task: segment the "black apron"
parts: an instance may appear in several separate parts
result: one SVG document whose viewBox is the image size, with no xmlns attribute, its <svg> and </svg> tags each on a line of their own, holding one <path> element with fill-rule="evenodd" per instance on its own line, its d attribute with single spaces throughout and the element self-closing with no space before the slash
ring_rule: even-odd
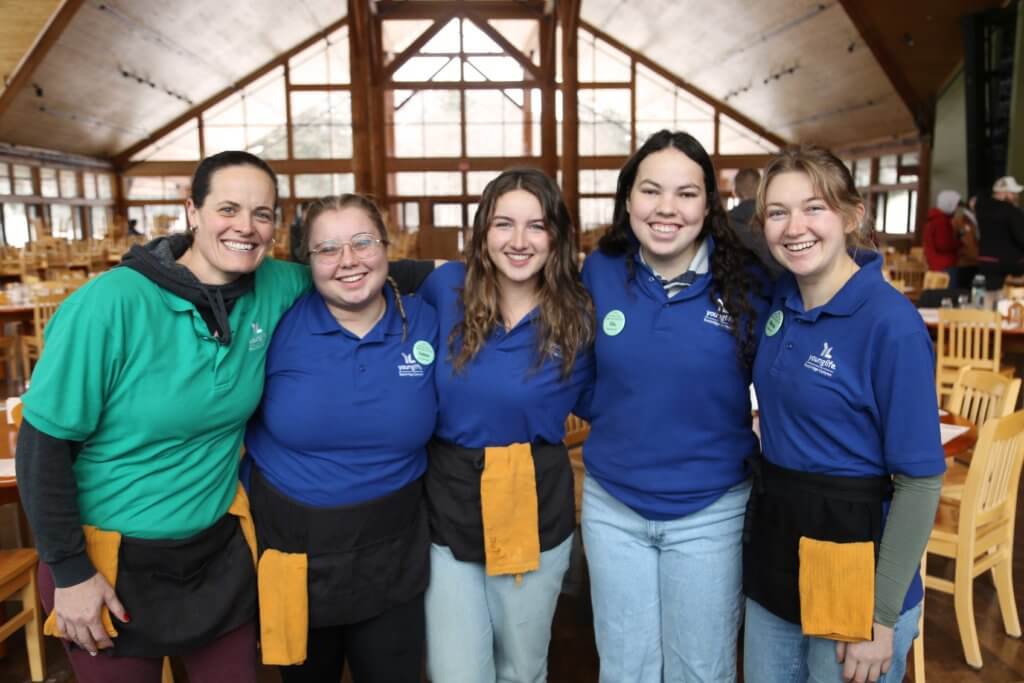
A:
<svg viewBox="0 0 1024 683">
<path fill-rule="evenodd" d="M 361 622 L 411 600 L 424 592 L 429 580 L 429 559 L 430 543 L 422 480 L 417 480 L 394 492 L 373 500 L 353 505 L 324 508 L 305 505 L 286 496 L 267 482 L 256 467 L 252 469 L 250 500 L 260 553 L 269 548 L 288 553 L 306 553 L 308 561 L 307 585 L 310 629 Z"/>
<path fill-rule="evenodd" d="M 884 525 L 883 504 L 892 498 L 892 482 L 889 476 L 858 478 L 815 474 L 781 468 L 761 458 L 752 462 L 754 477 L 753 489 L 748 503 L 744 533 L 743 574 L 744 594 L 778 617 L 795 624 L 801 624 L 799 588 L 799 541 L 801 537 L 834 542 L 873 542 L 876 563 Z"/>
<path fill-rule="evenodd" d="M 114 640 L 114 656 L 155 657 L 186 654 L 247 623 L 255 621 L 257 612 L 257 586 L 251 551 L 242 534 L 237 516 L 225 515 L 211 527 L 189 538 L 180 540 L 149 540 L 121 537 L 115 592 L 132 615 L 129 623 L 114 622 L 119 634 Z"/>
<path fill-rule="evenodd" d="M 456 559 L 466 562 L 485 562 L 480 489 L 480 482 L 484 467 L 485 448 L 464 448 L 435 438 L 428 446 L 428 464 L 426 486 L 432 542 L 449 548 Z M 534 442 L 531 447 L 536 479 L 540 548 L 542 552 L 557 547 L 575 531 L 575 504 L 572 471 L 567 449 L 563 443 Z"/>
</svg>

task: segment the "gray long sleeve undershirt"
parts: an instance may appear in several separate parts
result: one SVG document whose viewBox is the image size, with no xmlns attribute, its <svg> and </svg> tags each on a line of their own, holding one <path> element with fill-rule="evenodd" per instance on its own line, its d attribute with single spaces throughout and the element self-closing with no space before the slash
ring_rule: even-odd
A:
<svg viewBox="0 0 1024 683">
<path fill-rule="evenodd" d="M 895 474 L 893 481 L 895 489 L 881 541 L 875 579 L 875 594 L 874 621 L 886 626 L 894 626 L 900 614 L 907 591 L 915 574 L 919 571 L 921 559 L 933 527 L 935 514 L 939 499 L 943 476 L 923 477 L 911 477 Z"/>
</svg>

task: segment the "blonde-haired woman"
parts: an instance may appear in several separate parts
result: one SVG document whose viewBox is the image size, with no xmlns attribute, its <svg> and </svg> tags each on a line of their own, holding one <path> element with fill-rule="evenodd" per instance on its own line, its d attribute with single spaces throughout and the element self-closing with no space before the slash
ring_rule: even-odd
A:
<svg viewBox="0 0 1024 683">
<path fill-rule="evenodd" d="M 435 427 L 437 405 L 433 374 L 438 322 L 434 310 L 416 296 L 401 296 L 388 274 L 386 229 L 378 208 L 368 198 L 352 194 L 318 200 L 306 209 L 302 228 L 301 253 L 309 257 L 314 287 L 285 314 L 269 346 L 264 397 L 245 434 L 248 454 L 243 474 L 248 483 L 261 554 L 261 611 L 264 623 L 264 661 L 268 659 L 267 629 L 282 630 L 265 584 L 282 580 L 272 562 L 305 555 L 308 571 L 296 587 L 307 594 L 309 615 L 305 661 L 274 656 L 286 683 L 340 680 L 346 661 L 357 683 L 419 680 L 424 638 L 423 594 L 429 576 L 429 539 L 423 489 L 427 443 Z"/>
<path fill-rule="evenodd" d="M 922 590 L 918 567 L 933 521 L 944 465 L 933 386 L 934 355 L 927 330 L 911 303 L 882 280 L 880 255 L 864 247 L 860 232 L 866 209 L 846 166 L 829 151 L 811 146 L 785 152 L 769 165 L 758 194 L 758 216 L 773 256 L 789 271 L 778 281 L 754 364 L 764 456 L 749 505 L 744 556 L 744 588 L 747 598 L 744 656 L 745 680 L 752 683 L 784 681 L 902 681 L 907 653 L 916 633 Z"/>
<path fill-rule="evenodd" d="M 426 595 L 428 667 L 431 680 L 449 683 L 540 682 L 546 680 L 547 651 L 555 605 L 568 563 L 575 518 L 571 469 L 563 442 L 565 419 L 592 380 L 593 308 L 578 276 L 573 226 L 556 184 L 539 170 L 515 169 L 503 172 L 485 187 L 476 216 L 466 264 L 450 263 L 435 270 L 420 292 L 439 312 L 441 334 L 448 337 L 435 374 L 439 397 L 439 421 L 435 440 L 431 443 L 427 485 L 432 537 L 431 582 Z"/>
</svg>

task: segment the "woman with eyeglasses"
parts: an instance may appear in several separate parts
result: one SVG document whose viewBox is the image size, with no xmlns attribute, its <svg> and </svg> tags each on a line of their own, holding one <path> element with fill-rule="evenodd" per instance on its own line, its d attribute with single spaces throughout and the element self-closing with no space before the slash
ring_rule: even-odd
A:
<svg viewBox="0 0 1024 683">
<path fill-rule="evenodd" d="M 306 210 L 301 233 L 301 253 L 309 255 L 314 287 L 282 319 L 269 346 L 264 397 L 248 427 L 243 479 L 247 479 L 261 557 L 259 563 L 264 662 L 281 664 L 284 683 L 340 680 L 346 660 L 357 683 L 419 680 L 424 640 L 424 593 L 429 575 L 429 538 L 422 479 L 427 463 L 426 445 L 435 427 L 437 405 L 433 374 L 438 325 L 434 310 L 417 297 L 401 296 L 388 275 L 386 226 L 377 207 L 364 196 L 350 194 L 318 200 Z M 274 631 L 285 631 L 287 643 L 304 642 L 305 647 L 276 647 Z M 292 622 L 295 608 L 308 610 Z"/>
</svg>

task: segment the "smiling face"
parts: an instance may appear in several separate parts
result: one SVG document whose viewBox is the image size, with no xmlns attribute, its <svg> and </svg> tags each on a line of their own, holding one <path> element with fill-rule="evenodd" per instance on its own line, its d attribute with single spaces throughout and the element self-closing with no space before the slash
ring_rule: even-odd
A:
<svg viewBox="0 0 1024 683">
<path fill-rule="evenodd" d="M 675 147 L 667 147 L 649 155 L 641 161 L 626 206 L 632 231 L 638 240 L 645 261 L 663 277 L 672 278 L 684 272 L 691 262 L 698 248 L 698 237 L 708 214 L 707 195 L 702 167 Z"/>
<path fill-rule="evenodd" d="M 487 254 L 497 271 L 499 286 L 506 287 L 539 286 L 540 274 L 549 256 L 551 247 L 551 237 L 545 223 L 543 208 L 536 196 L 526 190 L 516 189 L 501 195 L 496 201 L 493 215 L 487 226 L 486 243 Z"/>
<path fill-rule="evenodd" d="M 210 189 L 201 206 L 197 207 L 191 198 L 186 203 L 189 225 L 195 229 L 193 243 L 179 261 L 191 270 L 196 277 L 205 284 L 218 285 L 232 282 L 243 274 L 256 271 L 272 242 L 275 219 L 275 189 L 272 179 L 261 169 L 246 164 L 222 168 L 213 174 L 210 183 Z"/>
<path fill-rule="evenodd" d="M 338 210 L 334 209 L 325 211 L 315 218 L 310 230 L 309 245 L 311 252 L 311 267 L 314 284 L 332 312 L 355 312 L 366 308 L 379 300 L 388 273 L 387 254 L 384 245 L 376 244 L 369 247 L 364 254 L 357 255 L 350 242 L 355 238 L 367 235 L 379 240 L 382 236 L 377 226 L 362 208 L 348 207 Z M 333 249 L 317 252 L 333 245 L 338 251 L 332 254 Z"/>
<path fill-rule="evenodd" d="M 828 289 L 838 289 L 839 282 L 833 282 L 846 277 L 853 262 L 847 251 L 847 236 L 855 230 L 865 210 L 861 204 L 852 219 L 846 218 L 828 205 L 816 189 L 807 174 L 797 171 L 789 171 L 773 176 L 765 190 L 765 211 L 764 230 L 767 243 L 774 258 L 795 275 L 802 287 L 804 283 L 821 285 Z"/>
</svg>

